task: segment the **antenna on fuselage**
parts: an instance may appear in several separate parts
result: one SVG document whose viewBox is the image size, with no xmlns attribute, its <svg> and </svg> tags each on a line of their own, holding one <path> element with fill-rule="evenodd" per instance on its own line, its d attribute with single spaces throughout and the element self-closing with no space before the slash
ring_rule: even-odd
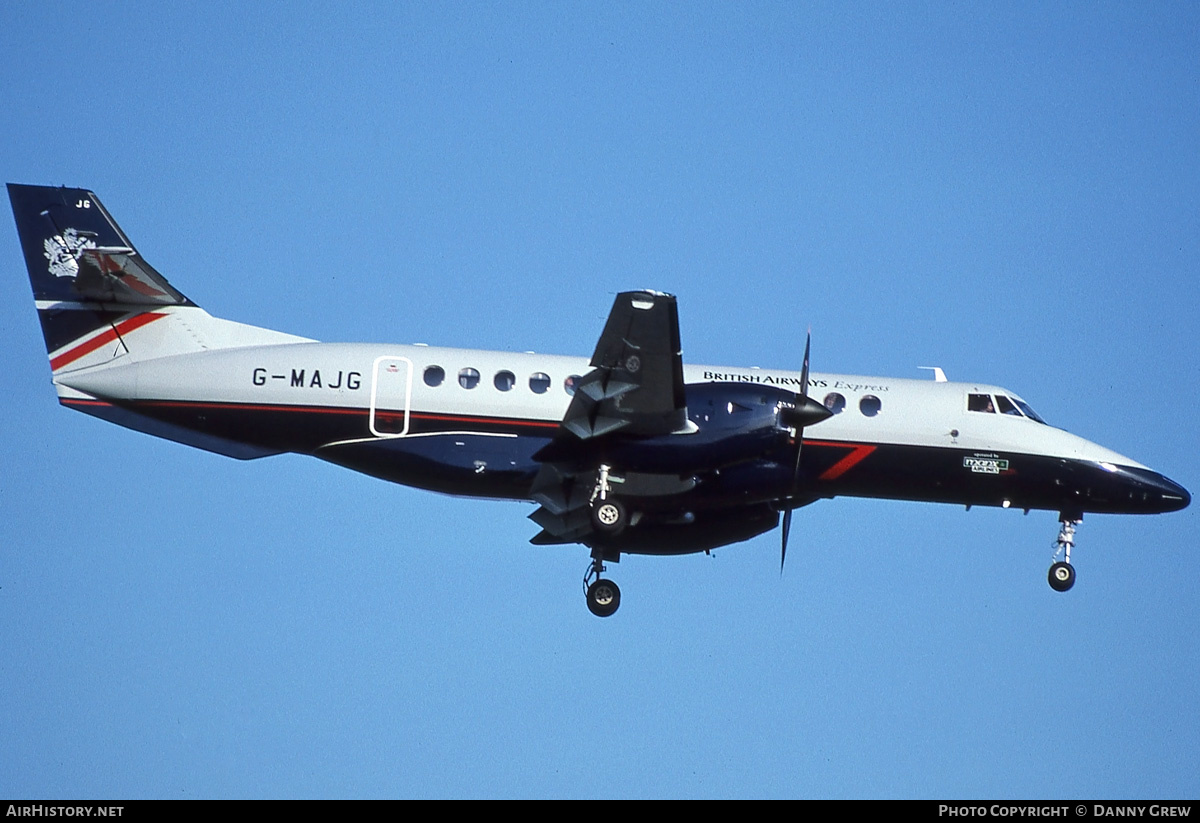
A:
<svg viewBox="0 0 1200 823">
<path fill-rule="evenodd" d="M 948 381 L 946 375 L 941 367 L 933 367 L 923 366 L 917 368 L 924 370 L 928 370 L 933 371 L 935 382 L 943 383 Z"/>
</svg>

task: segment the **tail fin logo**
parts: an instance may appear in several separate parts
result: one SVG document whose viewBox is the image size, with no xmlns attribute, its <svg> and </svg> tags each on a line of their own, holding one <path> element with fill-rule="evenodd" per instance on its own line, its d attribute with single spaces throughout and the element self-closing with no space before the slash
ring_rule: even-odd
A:
<svg viewBox="0 0 1200 823">
<path fill-rule="evenodd" d="M 49 262 L 48 267 L 49 273 L 57 277 L 75 278 L 79 271 L 78 259 L 83 250 L 95 248 L 96 244 L 91 238 L 79 236 L 75 229 L 68 228 L 60 235 L 53 235 L 44 240 L 44 255 Z"/>
</svg>

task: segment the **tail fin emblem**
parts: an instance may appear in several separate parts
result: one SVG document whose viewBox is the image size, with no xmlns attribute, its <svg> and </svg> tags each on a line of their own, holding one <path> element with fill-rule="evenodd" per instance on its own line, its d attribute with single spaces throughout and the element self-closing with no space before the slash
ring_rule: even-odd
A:
<svg viewBox="0 0 1200 823">
<path fill-rule="evenodd" d="M 84 249 L 96 248 L 96 244 L 91 238 L 79 236 L 75 229 L 69 227 L 60 235 L 53 235 L 44 240 L 44 255 L 49 262 L 48 267 L 49 273 L 57 277 L 75 278 L 79 272 L 78 257 Z"/>
</svg>

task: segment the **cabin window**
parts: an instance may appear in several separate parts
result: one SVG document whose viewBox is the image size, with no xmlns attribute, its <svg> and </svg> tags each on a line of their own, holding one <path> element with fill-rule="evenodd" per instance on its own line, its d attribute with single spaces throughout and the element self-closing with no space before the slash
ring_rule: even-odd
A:
<svg viewBox="0 0 1200 823">
<path fill-rule="evenodd" d="M 428 386 L 433 387 L 440 386 L 444 380 L 445 376 L 445 372 L 443 368 L 437 365 L 433 365 L 427 367 L 424 371 L 424 381 Z"/>
<path fill-rule="evenodd" d="M 839 414 L 846 408 L 846 399 L 842 394 L 835 392 L 831 392 L 824 397 L 823 404 L 828 410 L 834 414 Z"/>
<path fill-rule="evenodd" d="M 994 413 L 995 409 L 990 394 L 977 394 L 973 393 L 968 395 L 968 410 L 974 412 Z"/>
<path fill-rule="evenodd" d="M 537 394 L 544 394 L 550 388 L 551 382 L 551 378 L 545 373 L 538 372 L 530 376 L 529 381 L 529 386 L 532 391 Z"/>
<path fill-rule="evenodd" d="M 1003 395 L 996 395 L 996 400 L 999 412 L 1003 414 L 1017 416 L 1022 416 L 1020 410 L 1011 402 L 1009 398 Z"/>
<path fill-rule="evenodd" d="M 466 389 L 474 389 L 478 384 L 480 379 L 480 375 L 479 371 L 473 368 L 468 367 L 460 370 L 458 377 L 459 385 Z"/>
<path fill-rule="evenodd" d="M 882 404 L 879 398 L 873 395 L 865 395 L 860 401 L 859 405 L 860 411 L 864 416 L 872 417 L 876 416 L 881 410 Z"/>
<path fill-rule="evenodd" d="M 580 375 L 569 375 L 564 381 L 564 390 L 569 396 L 573 396 L 576 390 L 576 386 L 580 378 Z"/>
<path fill-rule="evenodd" d="M 506 392 L 511 390 L 515 384 L 515 375 L 509 371 L 503 370 L 496 373 L 494 380 L 494 387 L 500 391 Z"/>
</svg>

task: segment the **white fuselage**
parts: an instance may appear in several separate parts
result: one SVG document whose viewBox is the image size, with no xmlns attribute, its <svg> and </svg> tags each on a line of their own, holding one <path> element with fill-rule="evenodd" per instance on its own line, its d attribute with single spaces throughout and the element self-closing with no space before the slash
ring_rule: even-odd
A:
<svg viewBox="0 0 1200 823">
<path fill-rule="evenodd" d="M 55 375 L 62 396 L 87 396 L 134 401 L 205 401 L 238 404 L 294 405 L 474 417 L 481 416 L 558 423 L 571 401 L 565 383 L 591 369 L 585 358 L 414 345 L 301 342 L 207 350 L 147 359 L 125 358 Z M 1011 391 L 992 385 L 813 372 L 808 393 L 819 401 L 836 392 L 845 400 L 843 411 L 806 431 L 806 438 L 917 446 L 947 446 L 970 450 L 997 450 L 1145 468 L 1140 463 L 1075 435 L 1021 416 L 968 411 L 967 397 L 971 392 L 1020 398 Z M 796 390 L 801 379 L 798 371 L 685 364 L 685 383 L 738 382 Z M 367 425 L 360 436 L 406 436 L 406 427 L 386 431 Z M 428 385 L 426 372 L 439 367 L 443 375 L 439 385 Z M 864 398 L 878 398 L 877 413 L 864 414 Z"/>
</svg>

